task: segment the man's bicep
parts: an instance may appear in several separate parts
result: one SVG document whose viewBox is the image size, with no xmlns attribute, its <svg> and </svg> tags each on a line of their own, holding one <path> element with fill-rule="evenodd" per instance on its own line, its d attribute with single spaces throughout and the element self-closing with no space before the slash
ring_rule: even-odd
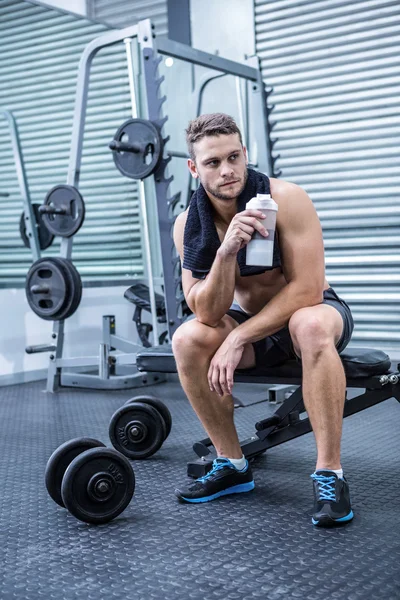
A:
<svg viewBox="0 0 400 600">
<path fill-rule="evenodd" d="M 177 216 L 174 223 L 173 234 L 173 238 L 176 249 L 181 259 L 181 262 L 183 262 L 183 246 L 184 232 L 186 221 L 187 215 L 186 210 Z"/>
<path fill-rule="evenodd" d="M 190 309 L 194 313 L 196 313 L 195 307 L 196 301 L 196 295 L 200 288 L 202 280 L 193 277 L 191 271 L 182 267 L 182 287 L 185 299 Z"/>
<path fill-rule="evenodd" d="M 195 299 L 197 290 L 196 285 L 200 283 L 199 279 L 193 277 L 190 270 L 183 268 L 184 253 L 183 240 L 187 214 L 186 212 L 182 213 L 176 218 L 174 226 L 173 236 L 176 249 L 181 261 L 182 283 L 182 288 L 186 302 L 192 312 L 195 312 Z"/>
<path fill-rule="evenodd" d="M 318 216 L 310 198 L 305 191 L 297 187 L 296 193 L 288 205 L 279 228 L 279 241 L 282 257 L 282 268 L 287 281 L 297 281 L 304 284 L 307 289 L 315 287 L 317 293 L 322 291 L 325 278 L 325 265 L 322 229 Z"/>
</svg>

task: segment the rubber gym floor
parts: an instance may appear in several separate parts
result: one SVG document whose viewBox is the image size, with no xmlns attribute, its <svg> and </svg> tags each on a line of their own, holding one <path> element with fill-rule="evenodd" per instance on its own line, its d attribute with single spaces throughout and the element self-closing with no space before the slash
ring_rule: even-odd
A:
<svg viewBox="0 0 400 600">
<path fill-rule="evenodd" d="M 252 463 L 257 488 L 251 493 L 228 497 L 200 505 L 182 505 L 174 496 L 174 487 L 186 479 L 186 463 L 195 457 L 191 444 L 205 435 L 177 381 L 170 381 L 161 385 L 117 392 L 65 389 L 54 395 L 44 392 L 45 381 L 2 388 L 0 450 L 1 454 L 0 537 L 1 568 L 0 599 L 84 599 L 91 600 L 131 598 L 137 600 L 163 599 L 218 600 L 283 599 L 394 600 L 400 598 L 400 484 L 399 469 L 400 447 L 400 405 L 394 398 L 344 420 L 342 464 L 349 481 L 355 519 L 346 526 L 328 530 L 312 527 L 312 481 L 309 477 L 315 465 L 315 446 L 312 434 L 308 434 L 269 450 Z M 70 438 L 89 436 L 102 440 L 109 448 L 108 425 L 112 413 L 129 398 L 143 391 L 161 398 L 171 410 L 173 421 L 171 434 L 157 454 L 148 459 L 132 463 L 136 477 L 135 495 L 125 512 L 108 524 L 98 526 L 82 523 L 51 500 L 44 485 L 44 473 L 47 460 L 55 448 Z M 234 393 L 249 405 L 234 412 L 240 440 L 254 434 L 254 422 L 275 411 L 270 403 L 252 404 L 267 394 L 261 385 L 236 384 Z"/>
</svg>

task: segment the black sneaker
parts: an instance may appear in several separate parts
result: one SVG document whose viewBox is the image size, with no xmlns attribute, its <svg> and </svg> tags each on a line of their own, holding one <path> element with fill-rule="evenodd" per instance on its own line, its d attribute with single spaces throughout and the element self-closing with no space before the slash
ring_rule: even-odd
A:
<svg viewBox="0 0 400 600">
<path fill-rule="evenodd" d="M 175 493 L 181 502 L 198 503 L 210 501 L 222 496 L 232 494 L 251 491 L 255 486 L 252 474 L 248 461 L 246 459 L 246 467 L 240 471 L 226 458 L 218 458 L 213 461 L 212 469 L 204 476 L 195 480 L 185 488 L 175 490 Z"/>
<path fill-rule="evenodd" d="M 346 479 L 339 479 L 333 471 L 325 470 L 319 470 L 310 476 L 314 481 L 314 497 L 315 501 L 314 508 L 314 513 L 312 519 L 312 523 L 317 526 L 328 527 L 340 523 L 344 523 L 352 520 L 354 515 L 351 509 L 350 500 L 349 487 Z"/>
</svg>

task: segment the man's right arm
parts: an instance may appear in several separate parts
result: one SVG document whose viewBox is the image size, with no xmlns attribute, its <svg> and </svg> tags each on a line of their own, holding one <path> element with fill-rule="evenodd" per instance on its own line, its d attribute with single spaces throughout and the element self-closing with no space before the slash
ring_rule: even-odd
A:
<svg viewBox="0 0 400 600">
<path fill-rule="evenodd" d="M 229 253 L 221 246 L 217 252 L 210 271 L 204 280 L 199 280 L 193 277 L 190 270 L 182 268 L 182 287 L 187 304 L 200 322 L 212 327 L 216 327 L 231 305 L 234 297 L 236 263 L 236 254 Z M 187 210 L 176 217 L 174 228 L 174 242 L 183 265 L 183 238 L 187 215 Z"/>
</svg>

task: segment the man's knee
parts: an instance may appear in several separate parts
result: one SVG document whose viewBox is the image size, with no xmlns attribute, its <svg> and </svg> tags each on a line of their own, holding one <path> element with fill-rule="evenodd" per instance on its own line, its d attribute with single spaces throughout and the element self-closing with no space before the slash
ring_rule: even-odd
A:
<svg viewBox="0 0 400 600">
<path fill-rule="evenodd" d="M 229 331 L 223 337 L 224 327 L 222 322 L 216 327 L 211 327 L 200 322 L 196 319 L 192 319 L 179 326 L 173 335 L 172 340 L 172 349 L 175 356 L 179 355 L 184 356 L 192 355 L 197 352 L 208 349 L 214 349 L 219 346 L 228 335 Z"/>
<path fill-rule="evenodd" d="M 326 348 L 334 344 L 334 337 L 331 328 L 324 318 L 324 315 L 313 312 L 311 308 L 297 310 L 289 320 L 289 329 L 292 340 L 295 347 L 296 353 L 312 352 L 318 354 Z"/>
</svg>

